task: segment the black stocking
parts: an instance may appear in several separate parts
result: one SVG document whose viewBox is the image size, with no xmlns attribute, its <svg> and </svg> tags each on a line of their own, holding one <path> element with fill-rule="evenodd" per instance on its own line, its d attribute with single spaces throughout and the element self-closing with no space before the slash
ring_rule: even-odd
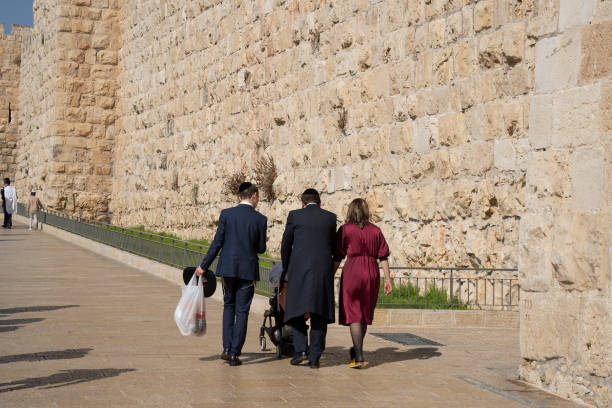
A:
<svg viewBox="0 0 612 408">
<path fill-rule="evenodd" d="M 350 323 L 350 331 L 356 354 L 356 361 L 364 361 L 363 354 L 363 342 L 367 329 L 367 325 L 363 323 Z"/>
</svg>

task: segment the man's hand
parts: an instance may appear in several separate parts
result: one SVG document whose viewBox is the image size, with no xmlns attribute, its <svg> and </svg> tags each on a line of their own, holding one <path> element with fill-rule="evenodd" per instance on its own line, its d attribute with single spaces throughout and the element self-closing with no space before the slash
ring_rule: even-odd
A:
<svg viewBox="0 0 612 408">
<path fill-rule="evenodd" d="M 386 279 L 384 283 L 384 292 L 386 296 L 389 296 L 392 292 L 392 285 L 390 281 Z"/>
<path fill-rule="evenodd" d="M 203 275 L 204 274 L 204 270 L 200 267 L 202 266 L 198 266 L 195 271 L 195 275 L 198 276 L 198 277 Z"/>
</svg>

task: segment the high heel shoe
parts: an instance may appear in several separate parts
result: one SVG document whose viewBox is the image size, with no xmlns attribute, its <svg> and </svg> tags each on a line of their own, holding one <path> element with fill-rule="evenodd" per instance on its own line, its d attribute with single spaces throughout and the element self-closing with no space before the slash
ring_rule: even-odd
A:
<svg viewBox="0 0 612 408">
<path fill-rule="evenodd" d="M 347 365 L 351 368 L 358 369 L 362 368 L 365 364 L 365 362 L 363 361 L 358 361 L 354 359 Z"/>
</svg>

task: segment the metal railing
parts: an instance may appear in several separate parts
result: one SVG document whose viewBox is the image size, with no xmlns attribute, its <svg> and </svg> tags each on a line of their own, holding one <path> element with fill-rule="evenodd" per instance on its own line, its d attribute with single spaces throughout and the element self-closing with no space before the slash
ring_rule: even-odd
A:
<svg viewBox="0 0 612 408">
<path fill-rule="evenodd" d="M 209 247 L 205 245 L 129 228 L 118 227 L 110 224 L 94 221 L 71 215 L 62 214 L 53 210 L 44 210 L 39 213 L 38 221 L 104 244 L 175 267 L 182 269 L 186 267 L 200 265 Z M 260 273 L 260 280 L 256 285 L 256 290 L 259 294 L 269 295 L 271 291 L 268 276 L 269 269 L 275 264 L 280 263 L 279 260 L 263 257 L 259 257 L 260 263 L 259 269 Z M 24 204 L 18 204 L 18 214 L 27 216 Z M 217 259 L 210 267 L 215 272 L 217 265 Z"/>
<path fill-rule="evenodd" d="M 392 278 L 393 292 L 389 297 L 383 294 L 384 277 L 381 282 L 377 305 L 381 307 L 394 308 L 517 310 L 520 297 L 520 288 L 518 282 L 518 271 L 514 269 L 467 268 L 392 267 Z M 46 210 L 39 213 L 39 221 L 104 244 L 178 268 L 199 265 L 206 253 L 209 246 L 138 230 L 119 227 L 70 215 L 66 215 L 52 210 Z M 259 257 L 260 280 L 256 285 L 257 293 L 270 296 L 271 292 L 268 276 L 271 268 L 281 260 L 264 257 Z M 18 204 L 18 214 L 27 216 L 24 204 Z M 217 265 L 216 260 L 210 268 L 214 271 Z M 336 292 L 339 288 L 339 278 L 336 282 Z"/>
<path fill-rule="evenodd" d="M 518 280 L 518 271 L 514 269 L 472 268 L 437 268 L 415 267 L 392 268 L 392 281 L 393 291 L 389 297 L 383 294 L 384 278 L 382 280 L 377 304 L 382 307 L 473 310 L 474 309 L 499 310 L 518 310 L 520 295 L 520 288 Z M 398 271 L 403 275 L 398 277 Z"/>
</svg>

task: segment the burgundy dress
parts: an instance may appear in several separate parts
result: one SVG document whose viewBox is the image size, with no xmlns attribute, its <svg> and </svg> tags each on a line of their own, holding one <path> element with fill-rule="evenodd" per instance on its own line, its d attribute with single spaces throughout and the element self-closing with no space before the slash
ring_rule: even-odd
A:
<svg viewBox="0 0 612 408">
<path fill-rule="evenodd" d="M 340 290 L 339 309 L 339 324 L 346 325 L 359 322 L 371 325 L 380 286 L 380 274 L 378 266 L 378 260 L 385 260 L 389 255 L 389 249 L 381 230 L 373 224 L 367 223 L 362 230 L 356 224 L 348 223 L 340 228 L 337 233 L 336 250 L 334 260 L 340 262 L 346 255 L 347 259 L 342 271 Z"/>
</svg>

